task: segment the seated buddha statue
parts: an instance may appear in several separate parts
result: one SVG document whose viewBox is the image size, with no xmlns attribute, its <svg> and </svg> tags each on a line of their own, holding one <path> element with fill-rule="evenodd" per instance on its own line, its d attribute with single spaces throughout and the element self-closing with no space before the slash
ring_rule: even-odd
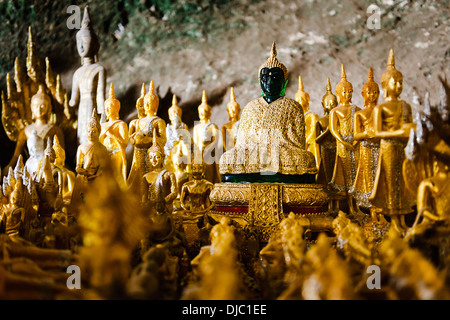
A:
<svg viewBox="0 0 450 320">
<path fill-rule="evenodd" d="M 223 182 L 242 182 L 275 181 L 305 183 L 314 181 L 317 170 L 314 155 L 305 149 L 305 130 L 304 113 L 299 103 L 294 100 L 284 96 L 285 89 L 287 82 L 287 68 L 277 60 L 275 43 L 273 43 L 269 59 L 259 68 L 259 81 L 264 95 L 248 103 L 242 111 L 238 133 L 235 147 L 224 153 L 220 160 L 220 171 Z"/>
</svg>

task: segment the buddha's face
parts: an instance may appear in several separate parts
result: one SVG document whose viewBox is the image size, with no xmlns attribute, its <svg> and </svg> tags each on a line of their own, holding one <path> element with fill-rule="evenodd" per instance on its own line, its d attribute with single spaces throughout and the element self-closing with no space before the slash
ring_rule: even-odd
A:
<svg viewBox="0 0 450 320">
<path fill-rule="evenodd" d="M 208 121 L 210 119 L 211 113 L 207 108 L 201 107 L 198 110 L 199 115 L 199 119 L 202 121 Z"/>
<path fill-rule="evenodd" d="M 91 50 L 92 39 L 89 35 L 85 34 L 87 35 L 77 35 L 77 49 L 80 56 L 82 58 L 91 56 Z"/>
<path fill-rule="evenodd" d="M 110 101 L 105 104 L 105 112 L 108 119 L 113 120 L 118 119 L 119 117 L 120 104 L 116 101 Z"/>
<path fill-rule="evenodd" d="M 158 100 L 153 98 L 154 99 L 146 99 L 144 100 L 144 104 L 145 112 L 147 116 L 152 116 L 156 115 L 158 109 L 158 105 L 159 101 Z"/>
<path fill-rule="evenodd" d="M 236 121 L 239 119 L 240 107 L 234 103 L 230 103 L 227 107 L 228 114 L 229 116 L 229 120 L 232 121 Z"/>
<path fill-rule="evenodd" d="M 378 100 L 379 92 L 376 88 L 372 88 L 368 86 L 369 87 L 365 87 L 362 93 L 363 98 L 365 102 L 365 104 L 376 104 Z"/>
<path fill-rule="evenodd" d="M 38 119 L 43 120 L 41 119 L 46 119 L 49 113 L 50 109 L 50 101 L 41 96 L 34 96 L 31 101 L 31 108 L 33 116 L 33 119 Z"/>
<path fill-rule="evenodd" d="M 158 168 L 162 166 L 163 162 L 163 158 L 161 154 L 162 153 L 156 152 L 151 152 L 147 155 L 149 155 L 149 159 L 150 163 L 153 167 Z"/>
<path fill-rule="evenodd" d="M 97 126 L 88 126 L 87 131 L 87 135 L 88 139 L 90 142 L 94 142 L 98 141 L 100 132 Z"/>
<path fill-rule="evenodd" d="M 346 104 L 350 103 L 352 99 L 353 89 L 349 86 L 343 86 L 343 87 L 339 93 L 338 92 L 340 104 L 341 103 L 344 104 Z"/>
<path fill-rule="evenodd" d="M 309 109 L 309 97 L 308 97 L 304 95 L 304 96 L 301 97 L 300 102 L 301 105 L 304 112 L 305 114 Z"/>
<path fill-rule="evenodd" d="M 192 175 L 195 180 L 201 180 L 203 175 L 203 165 L 198 164 L 194 164 L 193 166 L 192 164 Z"/>
<path fill-rule="evenodd" d="M 336 98 L 333 96 L 327 96 L 322 103 L 324 111 L 325 114 L 329 113 L 332 109 L 336 107 L 338 103 Z"/>
<path fill-rule="evenodd" d="M 141 118 L 145 116 L 145 112 L 144 103 L 143 99 L 142 99 L 138 100 L 138 101 L 136 105 L 136 108 L 138 112 L 138 117 Z"/>
<path fill-rule="evenodd" d="M 389 80 L 385 89 L 387 97 L 388 96 L 390 96 L 399 97 L 402 92 L 403 88 L 403 79 L 399 77 L 391 77 Z"/>
<path fill-rule="evenodd" d="M 170 109 L 170 107 L 168 112 L 169 116 L 169 120 L 173 123 L 178 122 L 179 119 L 181 119 L 181 111 L 177 111 L 176 109 Z"/>
<path fill-rule="evenodd" d="M 280 97 L 284 86 L 285 81 L 284 76 L 283 69 L 276 67 L 274 68 L 262 68 L 260 75 L 260 83 L 262 90 L 264 94 L 270 97 Z"/>
</svg>

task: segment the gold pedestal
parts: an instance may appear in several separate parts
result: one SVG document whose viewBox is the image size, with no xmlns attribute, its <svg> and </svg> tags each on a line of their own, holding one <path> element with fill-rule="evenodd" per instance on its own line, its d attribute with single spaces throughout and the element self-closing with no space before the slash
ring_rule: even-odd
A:
<svg viewBox="0 0 450 320">
<path fill-rule="evenodd" d="M 255 233 L 261 242 L 267 242 L 272 234 L 277 230 L 282 219 L 291 212 L 300 215 L 305 228 L 305 232 L 309 235 L 313 232 L 326 231 L 331 231 L 332 218 L 328 211 L 329 196 L 325 188 L 319 184 L 261 183 L 217 183 L 209 198 L 215 203 L 215 208 L 209 213 L 218 220 L 222 216 L 226 216 L 238 222 L 245 230 Z"/>
</svg>

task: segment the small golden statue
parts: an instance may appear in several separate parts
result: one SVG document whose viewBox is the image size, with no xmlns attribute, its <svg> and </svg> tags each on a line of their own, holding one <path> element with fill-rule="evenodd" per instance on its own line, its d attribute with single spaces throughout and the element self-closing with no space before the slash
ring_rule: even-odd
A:
<svg viewBox="0 0 450 320">
<path fill-rule="evenodd" d="M 203 214 L 207 212 L 212 208 L 213 204 L 210 200 L 209 196 L 214 187 L 214 184 L 203 178 L 204 168 L 204 164 L 197 164 L 195 162 L 192 166 L 192 176 L 193 180 L 184 183 L 181 190 L 181 194 L 180 199 L 181 205 L 188 215 L 196 215 Z"/>
<path fill-rule="evenodd" d="M 190 177 L 188 170 L 188 157 L 184 155 L 183 146 L 184 146 L 182 142 L 178 142 L 173 148 L 171 160 L 173 164 L 173 171 L 175 175 L 177 183 L 177 200 L 174 204 L 174 209 L 181 209 L 180 199 L 182 187 L 185 183 L 189 181 Z"/>
<path fill-rule="evenodd" d="M 329 114 L 338 104 L 337 97 L 332 93 L 332 89 L 330 79 L 327 78 L 326 94 L 322 97 L 322 104 L 324 115 L 323 117 L 318 119 L 316 125 L 316 142 L 320 147 L 320 161 L 317 182 L 327 186 L 331 182 L 333 174 L 336 155 L 336 140 L 329 130 Z"/>
<path fill-rule="evenodd" d="M 377 224 L 382 229 L 387 223 L 383 216 L 377 213 L 377 209 L 372 204 L 369 199 L 373 189 L 374 185 L 376 170 L 378 162 L 379 146 L 379 139 L 375 137 L 374 126 L 373 111 L 377 104 L 380 91 L 378 85 L 374 80 L 373 70 L 370 67 L 367 81 L 363 86 L 361 94 L 364 100 L 364 109 L 355 113 L 354 120 L 354 139 L 360 141 L 359 154 L 359 161 L 353 188 L 351 193 L 356 202 L 359 207 L 370 209 L 372 220 L 367 227 L 372 227 L 372 224 Z"/>
<path fill-rule="evenodd" d="M 39 167 L 39 163 L 43 160 L 44 156 L 45 144 L 49 138 L 53 139 L 53 136 L 57 135 L 62 145 L 64 145 L 64 137 L 60 128 L 56 125 L 50 123 L 50 119 L 52 110 L 51 99 L 45 92 L 43 86 L 40 86 L 38 91 L 31 99 L 31 106 L 33 123 L 27 126 L 19 132 L 16 145 L 13 156 L 8 166 L 3 169 L 3 174 L 6 174 L 8 168 L 13 166 L 22 152 L 26 142 L 30 156 L 28 160 L 26 161 L 25 166 L 32 176 L 36 174 Z"/>
<path fill-rule="evenodd" d="M 167 125 L 166 130 L 166 136 L 167 140 L 164 149 L 166 155 L 170 160 L 172 152 L 171 152 L 173 148 L 176 144 L 181 138 L 183 141 L 183 137 L 187 136 L 188 130 L 188 126 L 182 122 L 182 109 L 178 105 L 177 98 L 175 93 L 172 98 L 172 104 L 168 111 L 169 119 L 171 122 Z"/>
<path fill-rule="evenodd" d="M 230 100 L 227 106 L 227 111 L 229 118 L 229 122 L 223 125 L 222 128 L 223 150 L 225 151 L 229 150 L 235 146 L 237 137 L 240 120 L 240 115 L 241 109 L 239 103 L 237 103 L 235 95 L 234 89 L 235 88 L 231 87 L 230 94 Z"/>
<path fill-rule="evenodd" d="M 211 122 L 211 115 L 212 109 L 207 101 L 206 92 L 203 90 L 202 98 L 202 102 L 198 107 L 198 112 L 200 120 L 200 123 L 194 126 L 193 135 L 194 144 L 195 148 L 194 153 L 194 158 L 198 152 L 202 157 L 203 161 L 205 164 L 205 178 L 212 183 L 220 182 L 220 176 L 216 159 L 219 134 L 219 131 L 217 125 Z"/>
<path fill-rule="evenodd" d="M 74 172 L 68 169 L 65 165 L 65 159 L 66 157 L 64 148 L 60 144 L 58 136 L 55 135 L 53 141 L 53 148 L 55 155 L 55 159 L 53 163 L 53 175 L 56 175 L 58 180 L 58 184 L 60 188 L 60 193 L 65 204 L 70 203 L 75 182 L 76 177 Z"/>
<path fill-rule="evenodd" d="M 149 213 L 150 215 L 166 213 L 171 214 L 173 211 L 173 202 L 177 196 L 177 185 L 175 175 L 164 168 L 164 151 L 158 144 L 156 140 L 156 135 L 152 146 L 148 150 L 149 159 L 152 169 L 143 176 L 144 184 L 146 192 L 142 195 L 142 201 L 145 206 L 149 208 Z"/>
<path fill-rule="evenodd" d="M 141 94 L 139 98 L 138 98 L 136 102 L 136 106 L 137 114 L 138 118 L 136 119 L 131 120 L 129 124 L 129 135 L 136 133 L 139 129 L 138 124 L 139 120 L 144 118 L 146 115 L 144 105 L 144 98 L 146 94 L 145 82 L 144 84 L 143 82 L 141 89 Z"/>
<path fill-rule="evenodd" d="M 77 218 L 82 202 L 82 198 L 89 185 L 90 184 L 103 174 L 104 169 L 110 166 L 111 159 L 107 149 L 99 140 L 101 126 L 97 117 L 97 110 L 94 108 L 91 119 L 86 127 L 87 133 L 88 143 L 82 144 L 78 147 L 76 158 L 76 171 L 77 175 L 72 195 L 71 204 L 69 212 L 69 216 Z"/>
<path fill-rule="evenodd" d="M 316 124 L 319 118 L 317 114 L 313 112 L 309 112 L 309 108 L 310 98 L 309 94 L 304 91 L 303 81 L 300 75 L 299 78 L 299 84 L 298 91 L 295 96 L 295 100 L 300 104 L 302 108 L 304 113 L 305 123 L 305 132 L 306 146 L 306 150 L 310 151 L 315 157 L 317 167 L 319 167 L 320 159 L 320 151 L 319 146 L 316 142 Z"/>
<path fill-rule="evenodd" d="M 339 106 L 330 111 L 329 126 L 330 132 L 336 139 L 336 159 L 332 182 L 333 187 L 347 196 L 350 213 L 354 211 L 352 200 L 348 193 L 352 186 L 356 173 L 358 158 L 358 150 L 353 138 L 353 121 L 355 113 L 362 109 L 351 104 L 353 89 L 352 84 L 347 80 L 344 65 L 341 65 L 341 80 L 336 87 L 336 91 L 339 101 Z"/>
<path fill-rule="evenodd" d="M 402 174 L 402 165 L 405 158 L 405 148 L 411 129 L 415 127 L 412 121 L 412 113 L 410 105 L 399 99 L 401 93 L 403 88 L 403 76 L 395 67 L 394 51 L 391 48 L 387 65 L 387 69 L 383 74 L 380 81 L 384 91 L 385 102 L 379 105 L 374 108 L 374 124 L 375 138 L 380 138 L 380 151 L 373 191 L 369 199 L 376 208 L 381 208 L 383 214 L 390 216 L 391 220 L 391 227 L 400 232 L 406 231 L 406 225 L 404 219 L 404 215 L 412 211 L 411 207 L 414 201 L 410 194 L 407 192 Z"/>
<path fill-rule="evenodd" d="M 126 123 L 119 119 L 120 101 L 115 98 L 113 83 L 111 83 L 110 88 L 109 98 L 104 104 L 107 121 L 101 124 L 101 131 L 99 140 L 109 151 L 116 174 L 117 178 L 125 183 L 126 181 L 127 166 L 126 153 L 126 148 L 128 144 L 128 128 Z"/>
<path fill-rule="evenodd" d="M 5 206 L 2 220 L 5 220 L 5 233 L 10 236 L 23 236 L 22 222 L 25 216 L 24 208 L 21 204 L 23 200 L 24 193 L 22 180 L 20 177 L 14 184 L 14 188 L 11 193 L 10 198 L 9 205 Z"/>
<path fill-rule="evenodd" d="M 303 110 L 295 100 L 284 97 L 287 75 L 287 68 L 278 61 L 275 43 L 273 43 L 269 59 L 259 68 L 258 77 L 264 96 L 252 101 L 244 108 L 240 119 L 239 132 L 235 147 L 224 153 L 220 160 L 220 174 L 225 175 L 250 174 L 259 174 L 267 172 L 291 175 L 316 174 L 317 169 L 313 155 L 305 149 L 305 126 Z"/>
<path fill-rule="evenodd" d="M 104 118 L 104 106 L 106 86 L 106 79 L 107 77 L 105 68 L 97 62 L 100 43 L 92 27 L 88 6 L 84 8 L 84 15 L 81 24 L 81 28 L 77 33 L 77 49 L 81 59 L 81 67 L 76 70 L 73 76 L 72 89 L 72 94 L 69 103 L 70 108 L 78 106 L 78 127 L 77 136 L 80 144 L 88 143 L 88 139 L 86 135 L 87 131 L 86 129 L 90 120 L 92 110 L 96 109 L 102 116 L 102 121 Z"/>
<path fill-rule="evenodd" d="M 133 160 L 127 182 L 128 185 L 134 188 L 139 188 L 142 192 L 142 178 L 151 168 L 149 161 L 147 152 L 153 141 L 153 134 L 156 133 L 156 142 L 161 149 L 163 149 L 166 142 L 166 126 L 165 121 L 156 115 L 159 107 L 159 97 L 156 95 L 153 81 L 151 81 L 149 91 L 144 98 L 144 105 L 146 117 L 137 120 L 133 129 L 129 133 L 129 143 L 134 146 L 134 151 Z"/>
</svg>

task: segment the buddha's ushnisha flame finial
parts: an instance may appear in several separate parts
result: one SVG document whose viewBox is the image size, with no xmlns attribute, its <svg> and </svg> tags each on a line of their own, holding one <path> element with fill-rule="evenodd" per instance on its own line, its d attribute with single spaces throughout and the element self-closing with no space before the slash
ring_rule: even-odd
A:
<svg viewBox="0 0 450 320">
<path fill-rule="evenodd" d="M 389 54 L 387 65 L 389 67 L 394 67 L 395 69 L 395 58 L 393 49 L 391 47 Z"/>
<path fill-rule="evenodd" d="M 101 127 L 100 123 L 98 119 L 97 112 L 97 110 L 94 106 L 91 118 L 89 121 L 88 125 L 88 129 L 94 129 L 95 127 L 100 134 Z"/>
<path fill-rule="evenodd" d="M 368 82 L 370 82 L 374 81 L 374 73 L 372 67 L 369 68 L 368 77 Z"/>
<path fill-rule="evenodd" d="M 327 94 L 330 93 L 332 93 L 332 89 L 330 79 L 331 78 L 327 77 L 327 81 L 326 90 Z"/>
<path fill-rule="evenodd" d="M 111 81 L 109 93 L 109 98 L 111 99 L 115 99 L 115 93 L 113 85 L 113 84 Z"/>
<path fill-rule="evenodd" d="M 236 99 L 234 89 L 235 88 L 231 87 L 230 94 L 230 102 L 236 102 Z"/>
<path fill-rule="evenodd" d="M 202 104 L 207 104 L 207 99 L 206 92 L 207 91 L 203 90 L 202 97 Z"/>
<path fill-rule="evenodd" d="M 59 141 L 59 139 L 57 135 L 54 135 L 53 142 L 53 146 L 52 146 L 56 156 L 60 158 L 63 158 L 63 156 L 65 161 L 65 151 L 62 147 Z"/>
<path fill-rule="evenodd" d="M 262 69 L 265 68 L 273 68 L 277 67 L 281 69 L 282 69 L 284 76 L 284 80 L 287 80 L 287 69 L 283 64 L 279 62 L 276 56 L 277 56 L 276 44 L 274 40 L 271 48 L 270 55 L 270 56 L 266 62 L 260 67 L 258 75 L 259 74 L 260 75 Z"/>
<path fill-rule="evenodd" d="M 84 9 L 83 20 L 82 18 L 81 28 L 86 29 L 90 29 L 91 27 L 91 22 L 89 10 L 87 4 Z"/>
<path fill-rule="evenodd" d="M 142 83 L 141 92 L 141 97 L 145 96 L 146 94 L 146 90 L 145 83 Z"/>
<path fill-rule="evenodd" d="M 341 64 L 341 81 L 343 80 L 347 80 L 345 69 L 344 64 Z"/>
<path fill-rule="evenodd" d="M 299 76 L 299 82 L 298 87 L 299 91 L 304 91 L 304 87 L 302 79 L 300 75 Z"/>
<path fill-rule="evenodd" d="M 177 107 L 178 105 L 178 103 L 177 98 L 175 94 L 173 94 L 172 101 L 172 107 Z"/>
<path fill-rule="evenodd" d="M 151 80 L 149 86 L 149 94 L 155 94 L 155 88 L 153 80 Z"/>
</svg>

